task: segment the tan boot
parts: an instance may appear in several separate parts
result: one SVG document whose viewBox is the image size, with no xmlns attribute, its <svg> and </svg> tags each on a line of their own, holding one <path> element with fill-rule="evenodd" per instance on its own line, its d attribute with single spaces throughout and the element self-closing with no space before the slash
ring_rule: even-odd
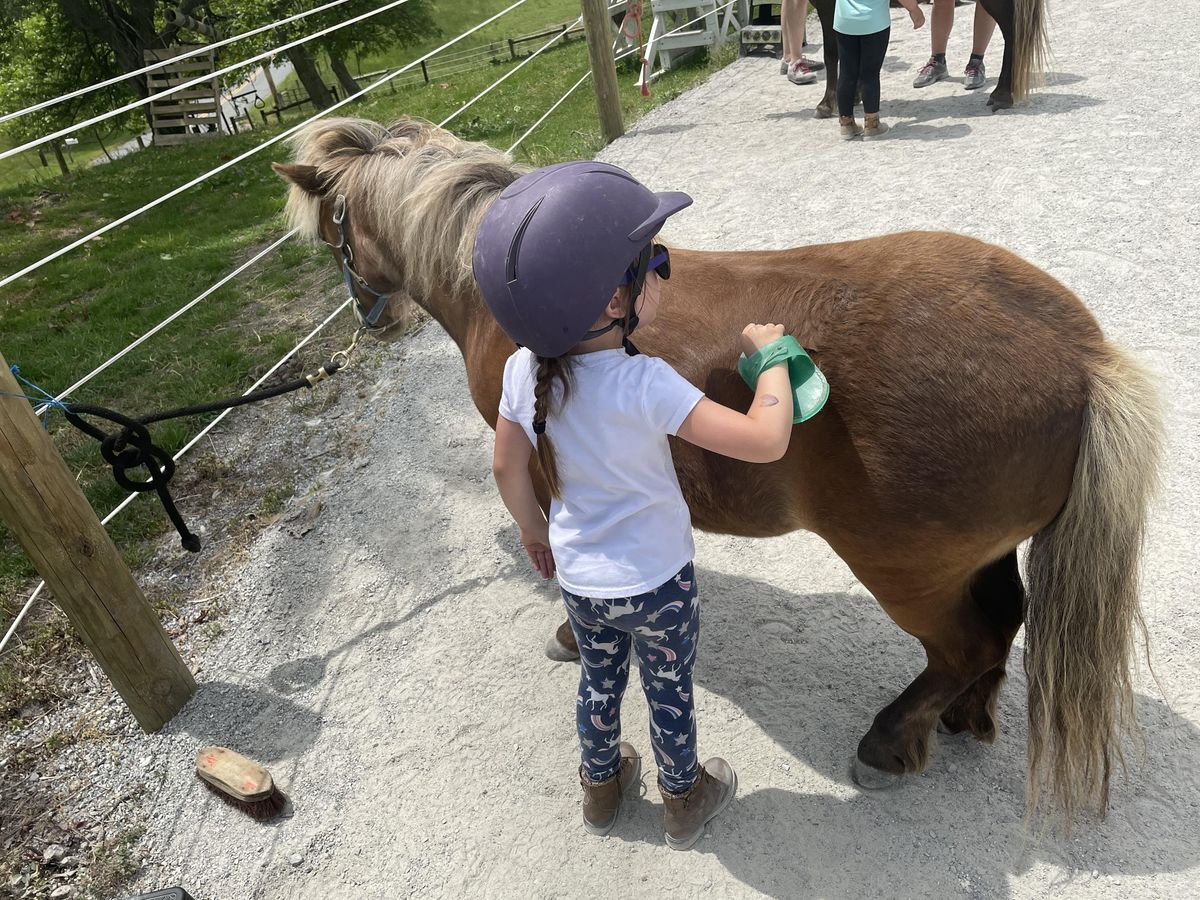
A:
<svg viewBox="0 0 1200 900">
<path fill-rule="evenodd" d="M 641 779 L 641 760 L 633 746 L 623 741 L 619 745 L 621 763 L 617 774 L 602 782 L 589 782 L 580 768 L 580 780 L 584 793 L 582 809 L 585 828 L 590 834 L 605 835 L 612 830 L 618 818 L 622 796 Z"/>
<path fill-rule="evenodd" d="M 737 775 L 725 760 L 715 757 L 706 761 L 701 767 L 698 778 L 685 794 L 675 795 L 662 791 L 664 803 L 665 836 L 667 844 L 674 850 L 688 850 L 703 836 L 705 825 L 727 807 L 735 795 L 737 787 Z"/>
<path fill-rule="evenodd" d="M 853 116 L 839 116 L 839 122 L 840 136 L 842 140 L 851 140 L 863 134 L 863 128 L 857 124 Z"/>
<path fill-rule="evenodd" d="M 880 121 L 878 113 L 865 115 L 865 125 L 863 133 L 863 140 L 869 140 L 877 138 L 889 131 L 889 126 L 885 123 Z"/>
</svg>

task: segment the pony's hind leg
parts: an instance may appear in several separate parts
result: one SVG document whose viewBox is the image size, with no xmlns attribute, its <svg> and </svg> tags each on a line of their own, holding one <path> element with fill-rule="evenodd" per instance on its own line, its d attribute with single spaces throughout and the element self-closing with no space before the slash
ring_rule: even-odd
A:
<svg viewBox="0 0 1200 900">
<path fill-rule="evenodd" d="M 988 743 L 994 742 L 997 732 L 995 714 L 996 701 L 1006 675 L 1005 665 L 1010 647 L 1023 619 L 1025 592 L 1018 568 L 1016 550 L 980 571 L 971 587 L 971 598 L 1002 638 L 1004 646 L 1004 657 L 1001 662 L 983 674 L 950 704 L 940 717 L 939 731 L 952 734 L 968 731 L 978 739 Z"/>
<path fill-rule="evenodd" d="M 975 577 L 969 581 L 890 596 L 881 584 L 872 589 L 889 616 L 904 630 L 920 640 L 927 654 L 927 667 L 894 701 L 877 715 L 870 729 L 859 744 L 853 772 L 856 782 L 870 789 L 896 782 L 895 776 L 920 772 L 926 767 L 933 729 L 944 712 L 973 685 L 1004 662 L 1011 636 L 997 625 L 987 607 L 978 602 L 972 589 Z M 980 707 L 986 707 L 998 683 L 980 684 L 985 691 L 979 698 L 964 697 L 964 709 L 978 719 Z M 873 588 L 870 581 L 863 579 L 868 588 Z"/>
</svg>

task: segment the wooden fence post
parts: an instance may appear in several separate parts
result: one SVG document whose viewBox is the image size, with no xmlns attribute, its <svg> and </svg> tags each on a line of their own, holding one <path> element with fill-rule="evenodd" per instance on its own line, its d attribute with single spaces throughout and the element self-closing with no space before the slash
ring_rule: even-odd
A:
<svg viewBox="0 0 1200 900">
<path fill-rule="evenodd" d="M 171 719 L 195 692 L 195 681 L 52 442 L 27 400 L 3 395 L 23 393 L 0 354 L 0 518 L 12 530 L 76 630 L 144 730 L 154 732 Z"/>
<path fill-rule="evenodd" d="M 581 4 L 598 112 L 602 133 L 607 144 L 624 135 L 615 64 L 611 46 L 611 27 L 607 7 L 607 0 L 581 0 Z"/>
</svg>

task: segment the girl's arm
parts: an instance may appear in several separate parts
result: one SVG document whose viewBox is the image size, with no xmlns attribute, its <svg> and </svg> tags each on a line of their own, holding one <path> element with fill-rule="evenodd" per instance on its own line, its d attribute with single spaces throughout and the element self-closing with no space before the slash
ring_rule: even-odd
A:
<svg viewBox="0 0 1200 900">
<path fill-rule="evenodd" d="M 534 448 L 519 425 L 501 416 L 497 420 L 494 452 L 493 473 L 504 504 L 519 527 L 522 542 L 535 569 L 546 579 L 554 575 L 554 561 L 549 542 L 548 523 L 537 500 L 529 470 L 529 464 Z"/>
<path fill-rule="evenodd" d="M 744 461 L 761 463 L 776 461 L 784 455 L 789 444 L 793 422 L 792 395 L 786 363 L 780 363 L 760 375 L 751 409 L 743 414 L 706 398 L 701 399 L 678 430 L 678 437 L 704 449 Z M 747 326 L 742 335 L 743 348 L 748 356 L 783 336 L 783 327 L 779 325 L 752 325 Z"/>
</svg>

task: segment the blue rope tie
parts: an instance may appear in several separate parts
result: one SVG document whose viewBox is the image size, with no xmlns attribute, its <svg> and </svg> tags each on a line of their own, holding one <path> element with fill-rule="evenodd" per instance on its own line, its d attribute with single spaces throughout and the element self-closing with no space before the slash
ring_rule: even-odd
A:
<svg viewBox="0 0 1200 900">
<path fill-rule="evenodd" d="M 24 399 L 34 405 L 44 403 L 50 408 L 56 408 L 65 412 L 69 411 L 67 405 L 57 399 L 38 385 L 23 377 L 17 364 L 10 364 L 10 372 L 18 381 L 41 396 L 33 396 L 0 391 L 0 396 L 6 396 Z M 49 409 L 43 411 L 43 426 L 47 427 Z"/>
</svg>

